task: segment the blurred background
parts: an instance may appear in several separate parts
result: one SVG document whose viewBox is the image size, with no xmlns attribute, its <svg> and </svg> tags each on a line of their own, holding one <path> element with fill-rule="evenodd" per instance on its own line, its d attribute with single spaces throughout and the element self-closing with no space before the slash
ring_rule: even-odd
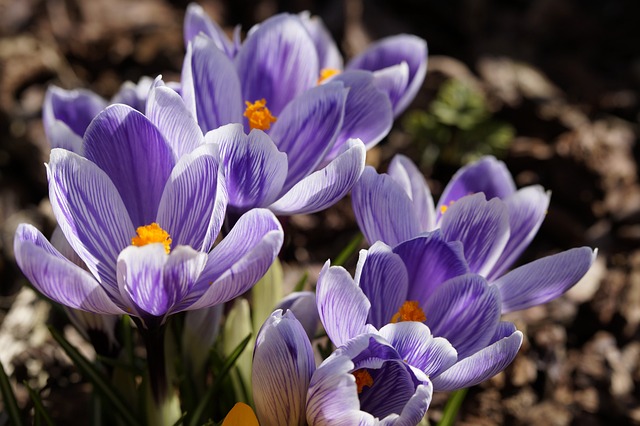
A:
<svg viewBox="0 0 640 426">
<path fill-rule="evenodd" d="M 399 33 L 413 33 L 428 41 L 430 56 L 426 82 L 411 107 L 396 122 L 390 135 L 368 155 L 368 162 L 383 172 L 394 153 L 407 154 L 423 169 L 436 198 L 459 165 L 488 153 L 505 161 L 519 186 L 541 184 L 553 193 L 547 219 L 522 262 L 583 244 L 599 248 L 599 257 L 589 274 L 561 300 L 509 316 L 527 336 L 518 357 L 507 371 L 471 390 L 463 404 L 458 425 L 640 425 L 640 206 L 638 124 L 640 120 L 640 3 L 636 0 L 453 0 L 445 2 L 418 0 L 216 0 L 200 2 L 207 12 L 230 33 L 239 23 L 244 35 L 250 26 L 278 12 L 309 11 L 323 19 L 347 59 L 378 38 Z M 42 399 L 60 424 L 86 424 L 90 389 L 48 335 L 47 322 L 64 327 L 67 320 L 32 293 L 12 259 L 13 234 L 18 223 L 30 221 L 49 235 L 55 223 L 48 203 L 45 170 L 49 149 L 41 122 L 42 102 L 49 83 L 68 89 L 86 87 L 109 99 L 124 81 L 162 74 L 167 81 L 178 81 L 184 52 L 182 22 L 187 2 L 158 0 L 0 0 L 0 283 L 0 359 L 15 383 L 20 405 L 31 404 L 23 381 L 42 391 Z M 325 259 L 335 257 L 357 232 L 348 199 L 321 214 L 293 217 L 285 224 L 286 240 L 281 257 L 293 281 L 306 271 L 313 280 Z M 428 416 L 437 422 L 447 394 L 436 395 Z M 66 329 L 69 338 L 74 339 L 73 329 Z"/>
</svg>

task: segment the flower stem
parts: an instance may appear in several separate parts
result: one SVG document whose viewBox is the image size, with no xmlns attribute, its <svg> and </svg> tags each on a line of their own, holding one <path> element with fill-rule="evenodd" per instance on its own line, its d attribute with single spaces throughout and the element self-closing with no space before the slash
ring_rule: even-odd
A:
<svg viewBox="0 0 640 426">
<path fill-rule="evenodd" d="M 148 329 L 142 327 L 138 327 L 143 338 L 147 355 L 147 363 L 148 375 L 153 398 L 156 405 L 160 406 L 166 398 L 168 386 L 167 381 L 167 374 L 165 362 L 164 340 L 166 328 L 164 324 L 160 326 Z"/>
</svg>

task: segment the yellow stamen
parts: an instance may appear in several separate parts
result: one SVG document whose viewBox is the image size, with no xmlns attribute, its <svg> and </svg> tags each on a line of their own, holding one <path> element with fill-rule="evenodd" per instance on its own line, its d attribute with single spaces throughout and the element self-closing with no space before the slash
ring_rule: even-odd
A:
<svg viewBox="0 0 640 426">
<path fill-rule="evenodd" d="M 268 130 L 270 128 L 271 124 L 277 121 L 277 118 L 271 114 L 269 110 L 266 106 L 266 99 L 262 99 L 254 102 L 244 101 L 247 107 L 243 115 L 248 118 L 250 129 Z"/>
<path fill-rule="evenodd" d="M 317 81 L 318 85 L 322 83 L 333 76 L 341 73 L 342 72 L 338 69 L 332 68 L 325 68 L 320 71 L 320 75 Z"/>
<path fill-rule="evenodd" d="M 453 200 L 451 201 L 450 201 L 448 205 L 444 205 L 440 206 L 440 213 L 443 214 L 447 211 L 450 206 L 456 201 Z"/>
<path fill-rule="evenodd" d="M 169 234 L 156 223 L 155 222 L 148 225 L 137 227 L 137 236 L 131 238 L 131 244 L 139 247 L 153 243 L 163 243 L 166 253 L 169 254 L 172 240 Z"/>
<path fill-rule="evenodd" d="M 373 384 L 373 379 L 370 374 L 366 369 L 360 369 L 352 372 L 356 380 L 357 390 L 358 394 L 362 392 L 364 387 L 371 387 Z"/>
<path fill-rule="evenodd" d="M 405 301 L 396 314 L 394 314 L 391 320 L 391 323 L 394 323 L 406 321 L 413 321 L 422 322 L 426 321 L 426 316 L 423 310 L 419 306 L 418 301 Z"/>
</svg>

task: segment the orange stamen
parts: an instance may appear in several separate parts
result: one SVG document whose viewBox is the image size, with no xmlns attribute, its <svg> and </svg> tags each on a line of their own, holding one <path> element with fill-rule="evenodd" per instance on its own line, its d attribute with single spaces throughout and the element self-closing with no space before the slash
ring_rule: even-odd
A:
<svg viewBox="0 0 640 426">
<path fill-rule="evenodd" d="M 420 307 L 417 301 L 405 301 L 396 314 L 394 314 L 391 320 L 391 323 L 395 323 L 405 321 L 413 321 L 422 322 L 426 321 L 426 316 L 424 312 Z"/>
<path fill-rule="evenodd" d="M 364 387 L 371 387 L 373 384 L 373 379 L 370 374 L 366 369 L 360 369 L 352 372 L 356 380 L 357 390 L 358 394 L 362 392 Z"/>
<path fill-rule="evenodd" d="M 244 101 L 247 107 L 243 115 L 248 118 L 250 129 L 268 130 L 270 128 L 271 124 L 277 121 L 277 117 L 273 116 L 266 106 L 266 99 L 262 99 L 254 102 Z"/>
<path fill-rule="evenodd" d="M 317 81 L 318 85 L 322 83 L 328 79 L 342 72 L 338 69 L 330 68 L 325 68 L 320 71 L 320 75 Z"/>
<path fill-rule="evenodd" d="M 169 234 L 156 223 L 155 222 L 145 226 L 141 226 L 136 229 L 137 236 L 132 237 L 131 242 L 132 245 L 140 247 L 152 243 L 163 243 L 166 253 L 169 254 L 172 240 Z"/>
</svg>

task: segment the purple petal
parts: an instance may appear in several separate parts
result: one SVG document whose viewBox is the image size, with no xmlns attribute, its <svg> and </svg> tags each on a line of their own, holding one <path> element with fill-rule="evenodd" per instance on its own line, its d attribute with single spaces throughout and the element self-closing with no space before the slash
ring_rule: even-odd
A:
<svg viewBox="0 0 640 426">
<path fill-rule="evenodd" d="M 330 267 L 329 260 L 324 266 L 319 276 L 316 290 L 317 306 L 320 319 L 331 341 L 337 346 L 343 345 L 350 339 L 367 331 L 366 323 L 368 314 L 371 304 L 365 295 L 353 280 L 347 271 L 341 267 Z"/>
<path fill-rule="evenodd" d="M 184 37 L 185 47 L 197 37 L 201 33 L 211 39 L 218 49 L 226 54 L 230 58 L 234 57 L 236 50 L 234 45 L 229 39 L 223 29 L 218 26 L 216 22 L 212 20 L 198 4 L 194 3 L 190 3 L 187 8 L 184 20 Z"/>
<path fill-rule="evenodd" d="M 422 323 L 411 321 L 406 321 L 393 324 L 389 324 L 380 329 L 380 335 L 386 339 L 398 352 L 403 360 L 410 365 L 419 369 L 429 376 L 436 376 L 441 372 L 447 369 L 457 361 L 457 352 L 451 344 L 445 339 L 441 337 L 433 337 L 428 327 Z"/>
<path fill-rule="evenodd" d="M 294 292 L 285 297 L 278 303 L 277 308 L 282 310 L 284 312 L 291 310 L 303 327 L 308 336 L 309 340 L 314 340 L 319 321 L 320 320 L 317 308 L 316 296 L 315 292 L 307 291 L 303 291 L 301 292 Z"/>
<path fill-rule="evenodd" d="M 302 326 L 290 311 L 283 314 L 278 310 L 271 315 L 265 322 L 258 335 L 253 357 L 252 380 L 253 394 L 257 415 L 262 425 L 272 425 L 277 426 L 287 424 L 295 425 L 304 423 L 306 396 L 312 374 L 315 370 L 315 361 L 312 347 Z"/>
<path fill-rule="evenodd" d="M 402 63 L 378 70 L 373 72 L 374 78 L 374 85 L 381 91 L 386 94 L 394 107 L 401 99 L 405 93 L 409 82 L 409 68 L 406 62 L 402 62 Z"/>
<path fill-rule="evenodd" d="M 436 211 L 440 214 L 441 210 L 441 206 L 447 206 L 465 196 L 479 192 L 483 192 L 488 200 L 497 197 L 503 199 L 513 194 L 516 190 L 515 183 L 504 163 L 490 156 L 486 156 L 460 169 L 452 178 L 445 188 L 441 197 L 438 203 Z"/>
<path fill-rule="evenodd" d="M 402 258 L 408 273 L 409 289 L 407 299 L 418 301 L 420 306 L 424 306 L 431 296 L 443 283 L 452 278 L 468 273 L 469 269 L 463 256 L 461 247 L 459 243 L 449 243 L 443 240 L 438 230 L 434 232 L 417 237 L 400 244 L 394 248 L 394 252 Z"/>
<path fill-rule="evenodd" d="M 333 77 L 329 82 L 342 82 L 349 90 L 345 106 L 345 113 L 342 128 L 335 144 L 325 161 L 329 160 L 337 155 L 343 145 L 348 139 L 355 138 L 362 140 L 368 150 L 378 143 L 381 139 L 387 135 L 392 125 L 393 117 L 391 104 L 387 96 L 374 85 L 374 78 L 371 73 L 364 71 L 348 71 Z"/>
<path fill-rule="evenodd" d="M 106 109 L 96 117 L 87 130 L 85 137 L 85 156 L 108 174 L 126 206 L 134 226 L 142 226 L 150 224 L 155 220 L 160 199 L 166 182 L 174 165 L 174 157 L 162 134 L 145 116 L 128 106 L 121 104 L 115 104 Z"/>
<path fill-rule="evenodd" d="M 60 148 L 74 152 L 80 155 L 84 155 L 83 141 L 82 137 L 73 132 L 65 123 L 59 120 L 53 120 L 45 129 L 50 146 L 52 149 L 56 148 Z"/>
<path fill-rule="evenodd" d="M 189 110 L 197 119 L 199 125 L 204 133 L 230 123 L 241 123 L 244 107 L 242 102 L 240 82 L 233 63 L 222 51 L 217 48 L 212 40 L 203 36 L 197 36 L 188 46 L 182 69 L 182 95 Z"/>
<path fill-rule="evenodd" d="M 53 148 L 63 146 L 58 146 L 58 142 L 62 143 L 51 130 L 56 121 L 60 121 L 66 125 L 72 132 L 81 137 L 83 136 L 87 128 L 96 115 L 107 106 L 107 102 L 100 96 L 88 90 L 79 89 L 68 91 L 54 86 L 50 86 L 47 91 L 43 106 L 43 123 L 45 131 L 51 142 Z"/>
<path fill-rule="evenodd" d="M 269 133 L 279 150 L 287 154 L 289 168 L 284 190 L 288 190 L 301 179 L 316 169 L 329 150 L 333 147 L 344 117 L 344 108 L 348 91 L 339 83 L 332 83 L 315 87 L 308 90 L 287 105 Z"/>
<path fill-rule="evenodd" d="M 281 192 L 287 173 L 287 155 L 279 151 L 269 136 L 259 130 L 253 130 L 249 135 L 245 134 L 241 124 L 231 124 L 209 132 L 205 138 L 208 143 L 217 143 L 220 147 L 220 155 L 224 174 L 226 179 L 230 205 L 240 211 L 245 211 L 251 208 L 266 206 L 273 202 Z"/>
<path fill-rule="evenodd" d="M 587 272 L 595 259 L 597 252 L 588 247 L 581 247 L 572 249 L 558 254 L 542 258 L 515 269 L 497 280 L 493 284 L 500 292 L 502 299 L 502 309 L 504 313 L 524 309 L 548 302 L 560 296 L 580 280 Z"/>
<path fill-rule="evenodd" d="M 421 230 L 426 231 L 432 231 L 435 227 L 435 215 L 434 204 L 430 189 L 424 176 L 412 161 L 407 157 L 400 154 L 395 155 L 390 164 L 387 172 L 405 191 L 411 198 L 416 215 L 420 223 Z"/>
<path fill-rule="evenodd" d="M 90 274 L 65 258 L 57 251 L 35 227 L 25 224 L 20 224 L 16 231 L 14 242 L 14 251 L 17 264 L 35 288 L 51 299 L 68 307 L 101 314 L 120 314 L 124 313 L 109 297 L 106 292 Z"/>
<path fill-rule="evenodd" d="M 318 16 L 311 16 L 307 10 L 298 15 L 301 21 L 309 33 L 312 39 L 317 51 L 320 69 L 332 69 L 341 70 L 343 67 L 343 60 L 337 45 L 326 27 L 322 21 Z"/>
<path fill-rule="evenodd" d="M 324 168 L 315 172 L 301 180 L 269 208 L 277 214 L 289 215 L 293 214 L 312 213 L 328 208 L 343 198 L 357 181 L 364 170 L 366 153 L 365 147 L 360 140 L 349 140 L 344 151 Z"/>
<path fill-rule="evenodd" d="M 352 203 L 357 222 L 368 242 L 372 244 L 376 241 L 382 241 L 389 245 L 394 246 L 419 234 L 422 230 L 412 202 L 409 196 L 397 182 L 389 175 L 377 173 L 374 168 L 367 166 L 358 182 L 354 185 L 352 193 Z"/>
<path fill-rule="evenodd" d="M 88 268 L 114 299 L 119 295 L 116 279 L 116 266 L 117 258 L 121 250 L 129 245 L 136 233 L 122 200 L 108 176 L 92 162 L 71 152 L 55 148 L 51 153 L 50 162 L 48 166 L 49 194 L 53 210 L 60 227 L 69 243 L 84 262 Z"/>
<path fill-rule="evenodd" d="M 360 411 L 360 405 L 355 378 L 351 373 L 355 365 L 348 356 L 341 353 L 330 357 L 318 367 L 312 377 L 307 395 L 306 414 L 307 423 L 311 426 L 330 425 L 374 425 L 374 419 L 370 414 Z M 364 334 L 362 338 L 369 339 Z"/>
<path fill-rule="evenodd" d="M 425 384 L 420 384 L 416 389 L 414 394 L 405 405 L 398 420 L 393 424 L 397 426 L 406 426 L 419 424 L 426 414 L 431 402 L 433 391 L 433 384 L 428 380 Z"/>
<path fill-rule="evenodd" d="M 354 280 L 370 302 L 371 306 L 368 314 L 367 323 L 379 328 L 390 322 L 393 316 L 407 299 L 408 283 L 407 272 L 401 258 L 392 252 L 391 248 L 382 242 L 376 242 L 370 249 L 361 251 Z"/>
<path fill-rule="evenodd" d="M 213 245 L 223 223 L 227 204 L 227 191 L 219 166 L 218 145 L 207 144 L 196 149 L 193 153 L 184 155 L 174 168 L 165 188 L 158 211 L 157 223 L 170 234 L 173 246 L 188 245 L 199 251 L 208 252 Z"/>
<path fill-rule="evenodd" d="M 206 254 L 198 252 L 186 246 L 179 246 L 167 254 L 163 245 L 156 243 L 139 247 L 131 246 L 122 251 L 118 259 L 118 283 L 123 298 L 129 299 L 140 317 L 152 316 L 161 317 L 170 312 L 171 308 L 184 298 L 204 267 L 206 260 Z"/>
<path fill-rule="evenodd" d="M 394 104 L 394 112 L 396 116 L 406 109 L 418 92 L 425 78 L 427 66 L 427 44 L 423 39 L 410 35 L 403 34 L 385 38 L 373 44 L 364 52 L 351 60 L 347 67 L 349 69 L 361 69 L 375 71 L 406 62 L 409 68 L 409 81 L 405 93 Z"/>
<path fill-rule="evenodd" d="M 550 200 L 550 193 L 545 191 L 539 186 L 530 186 L 517 191 L 513 194 L 504 200 L 509 215 L 510 235 L 509 240 L 495 266 L 488 277 L 491 280 L 495 279 L 511 266 L 526 248 L 537 233 L 546 215 Z"/>
<path fill-rule="evenodd" d="M 486 202 L 484 192 L 464 197 L 452 204 L 446 211 L 441 220 L 441 228 L 445 240 L 462 242 L 464 249 L 464 255 L 469 265 L 471 271 L 486 276 L 492 269 L 503 252 L 510 236 L 508 211 L 505 205 L 498 197 Z"/>
<path fill-rule="evenodd" d="M 462 360 L 438 376 L 432 379 L 435 391 L 447 391 L 470 387 L 480 383 L 492 377 L 506 368 L 514 359 L 522 343 L 523 336 L 520 331 L 516 331 L 508 337 L 502 339 Z"/>
<path fill-rule="evenodd" d="M 236 64 L 241 83 L 243 100 L 251 102 L 266 98 L 267 106 L 273 115 L 279 116 L 286 105 L 301 93 L 315 85 L 319 74 L 318 59 L 315 47 L 311 38 L 298 17 L 292 15 L 280 14 L 265 20 L 254 32 L 250 33 L 236 57 Z"/>
<path fill-rule="evenodd" d="M 183 302 L 190 310 L 203 308 L 225 302 L 243 293 L 249 289 L 266 273 L 276 257 L 282 245 L 283 239 L 283 231 L 276 217 L 269 211 L 265 209 L 253 209 L 241 216 L 229 234 L 213 250 L 210 254 L 205 268 L 198 282 L 187 299 Z"/>
<path fill-rule="evenodd" d="M 187 109 L 182 98 L 173 90 L 165 86 L 159 86 L 154 88 L 150 91 L 146 109 L 146 115 L 149 119 L 162 133 L 173 152 L 175 158 L 178 159 L 183 155 L 192 151 L 203 143 L 204 137 L 194 117 Z"/>
<path fill-rule="evenodd" d="M 144 112 L 146 107 L 146 103 L 151 89 L 155 81 L 149 77 L 144 76 L 140 78 L 137 84 L 130 81 L 124 82 L 118 92 L 111 98 L 111 103 L 122 103 L 132 107 L 140 112 Z"/>
<path fill-rule="evenodd" d="M 493 287 L 489 286 L 481 276 L 474 274 L 467 274 L 447 281 L 435 291 L 424 306 L 424 311 L 427 318 L 426 322 L 434 336 L 440 336 L 446 338 L 457 350 L 460 360 L 483 348 L 489 343 L 499 324 L 501 309 L 499 292 Z"/>
</svg>

